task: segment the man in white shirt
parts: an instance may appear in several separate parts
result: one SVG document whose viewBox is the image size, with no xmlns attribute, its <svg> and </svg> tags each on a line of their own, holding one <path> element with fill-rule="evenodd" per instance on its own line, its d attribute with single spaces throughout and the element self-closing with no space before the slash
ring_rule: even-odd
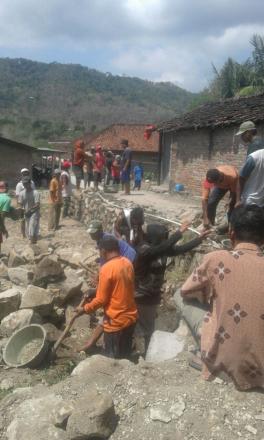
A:
<svg viewBox="0 0 264 440">
<path fill-rule="evenodd" d="M 241 204 L 246 205 L 256 205 L 262 208 L 264 207 L 264 182 L 263 178 L 264 172 L 264 149 L 261 149 L 249 154 L 245 163 L 239 174 L 239 182 L 237 194 L 237 205 Z"/>
<path fill-rule="evenodd" d="M 21 180 L 17 183 L 15 193 L 18 201 L 18 199 L 20 194 L 24 189 L 24 185 L 22 181 L 24 177 L 25 178 L 26 178 L 30 176 L 30 171 L 26 168 L 22 168 L 21 171 Z M 21 220 L 21 231 L 23 238 L 26 238 L 25 227 L 25 219 L 24 216 Z M 35 184 L 33 180 L 30 180 L 32 189 L 35 190 Z"/>
<path fill-rule="evenodd" d="M 31 180 L 29 176 L 25 176 L 22 181 L 24 186 L 24 190 L 20 192 L 18 199 L 18 203 L 20 207 L 24 210 L 25 224 L 25 230 L 27 238 L 30 240 L 31 244 L 33 244 L 37 242 L 39 232 L 40 210 L 40 196 L 38 192 L 32 188 L 31 184 Z"/>
<path fill-rule="evenodd" d="M 62 172 L 60 177 L 62 188 L 63 208 L 62 214 L 62 218 L 66 218 L 69 214 L 69 210 L 72 192 L 71 178 L 69 172 L 70 164 L 66 163 L 64 163 L 61 168 Z"/>
<path fill-rule="evenodd" d="M 30 176 L 30 172 L 27 168 L 23 168 L 22 170 L 21 168 L 21 179 L 16 186 L 16 191 L 15 189 L 16 197 L 18 197 L 20 193 L 20 192 L 24 190 L 24 186 L 22 182 L 22 180 L 25 176 L 26 177 Z M 35 184 L 33 180 L 31 180 L 31 187 L 34 191 L 35 189 Z"/>
</svg>

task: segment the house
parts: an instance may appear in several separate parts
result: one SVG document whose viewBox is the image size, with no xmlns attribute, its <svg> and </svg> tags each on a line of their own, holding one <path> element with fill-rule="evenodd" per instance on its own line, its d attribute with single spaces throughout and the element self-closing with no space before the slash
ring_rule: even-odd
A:
<svg viewBox="0 0 264 440">
<path fill-rule="evenodd" d="M 259 136 L 264 137 L 264 94 L 255 96 L 224 100 L 205 104 L 182 116 L 160 124 L 157 128 L 161 138 L 161 157 L 160 170 L 161 182 L 167 183 L 172 190 L 176 183 L 182 183 L 187 190 L 194 194 L 200 195 L 201 183 L 208 169 L 221 164 L 231 164 L 239 168 L 244 163 L 246 156 L 246 147 L 242 145 L 240 139 L 234 135 L 243 121 L 251 120 L 256 124 Z"/>
<path fill-rule="evenodd" d="M 32 166 L 32 161 L 33 153 L 37 150 L 34 147 L 21 143 L 2 137 L 0 137 L 0 180 L 6 181 L 10 187 L 14 187 L 19 179 L 20 175 L 21 168 L 28 168 L 30 171 Z"/>
<path fill-rule="evenodd" d="M 144 138 L 144 134 L 146 126 L 145 124 L 113 124 L 91 138 L 85 143 L 89 149 L 92 146 L 101 145 L 104 150 L 110 150 L 115 154 L 122 154 L 122 149 L 119 142 L 123 139 L 128 139 L 129 145 L 133 152 L 133 164 L 140 162 L 143 166 L 146 175 L 151 172 L 156 177 L 158 176 L 159 164 L 159 136 L 158 132 L 154 132 L 148 141 Z"/>
<path fill-rule="evenodd" d="M 28 168 L 31 172 L 33 164 L 43 170 L 49 167 L 53 168 L 55 164 L 59 165 L 61 157 L 65 155 L 65 152 L 59 149 L 46 148 L 37 148 L 15 141 L 0 136 L 0 180 L 6 181 L 10 188 L 14 188 L 20 178 L 20 172 L 22 168 Z"/>
</svg>

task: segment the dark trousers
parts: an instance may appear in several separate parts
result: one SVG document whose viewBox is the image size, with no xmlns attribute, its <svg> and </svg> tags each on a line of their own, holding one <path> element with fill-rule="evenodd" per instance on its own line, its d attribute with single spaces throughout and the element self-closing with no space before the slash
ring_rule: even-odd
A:
<svg viewBox="0 0 264 440">
<path fill-rule="evenodd" d="M 69 210 L 70 206 L 71 198 L 70 196 L 66 197 L 63 197 L 63 206 L 62 217 L 64 218 L 68 216 L 69 214 Z"/>
<path fill-rule="evenodd" d="M 225 189 L 215 188 L 210 192 L 209 200 L 208 198 L 207 215 L 209 220 L 212 225 L 215 225 L 216 210 L 219 203 L 228 191 L 228 190 Z M 231 198 L 228 213 L 228 219 L 229 219 L 234 208 L 236 200 L 235 194 L 231 192 Z"/>
<path fill-rule="evenodd" d="M 134 324 L 124 329 L 116 332 L 104 332 L 104 347 L 105 345 L 104 352 L 105 356 L 116 359 L 127 359 L 130 357 L 132 349 L 132 339 L 135 327 L 135 324 Z"/>
</svg>

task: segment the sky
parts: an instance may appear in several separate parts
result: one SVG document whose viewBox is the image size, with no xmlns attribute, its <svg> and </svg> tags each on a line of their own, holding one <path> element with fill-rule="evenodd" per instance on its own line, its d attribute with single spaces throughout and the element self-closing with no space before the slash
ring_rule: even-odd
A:
<svg viewBox="0 0 264 440">
<path fill-rule="evenodd" d="M 246 60 L 251 54 L 250 39 L 255 32 L 264 36 L 264 13 L 263 0 L 104 0 L 0 0 L 0 57 L 23 58 L 47 62 L 76 63 L 105 72 L 121 75 L 134 76 L 154 81 L 170 81 L 190 91 L 198 91 L 207 86 L 212 78 L 212 62 L 219 69 L 229 56 L 240 62 Z"/>
</svg>

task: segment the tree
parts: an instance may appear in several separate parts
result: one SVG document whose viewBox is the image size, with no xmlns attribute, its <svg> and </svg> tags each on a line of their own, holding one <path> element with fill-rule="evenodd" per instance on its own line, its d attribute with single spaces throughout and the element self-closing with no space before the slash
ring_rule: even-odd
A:
<svg viewBox="0 0 264 440">
<path fill-rule="evenodd" d="M 253 50 L 252 55 L 254 70 L 252 85 L 255 87 L 263 89 L 264 87 L 264 38 L 258 34 L 254 34 L 250 42 L 254 49 Z"/>
</svg>

